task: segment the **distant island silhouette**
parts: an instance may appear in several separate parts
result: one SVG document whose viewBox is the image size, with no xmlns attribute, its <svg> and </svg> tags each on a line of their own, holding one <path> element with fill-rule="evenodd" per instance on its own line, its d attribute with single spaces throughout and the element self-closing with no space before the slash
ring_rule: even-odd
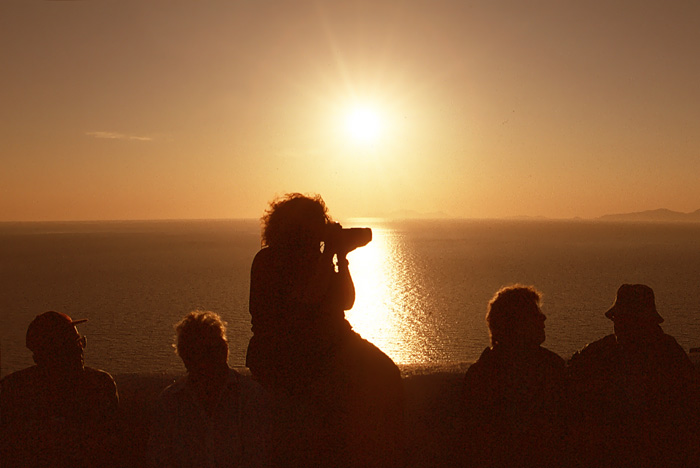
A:
<svg viewBox="0 0 700 468">
<path fill-rule="evenodd" d="M 525 215 L 509 216 L 502 218 L 482 218 L 487 219 L 511 221 L 586 221 L 621 222 L 666 223 L 700 223 L 700 209 L 689 213 L 675 211 L 663 208 L 648 210 L 637 212 L 610 214 L 603 215 L 599 217 L 585 218 L 577 216 L 572 218 L 552 218 L 540 215 Z M 444 212 L 424 213 L 415 211 L 406 210 L 402 211 L 396 211 L 386 216 L 378 217 L 380 218 L 398 220 L 450 220 L 471 219 L 473 218 L 462 218 L 450 216 Z"/>
<path fill-rule="evenodd" d="M 596 219 L 601 221 L 628 222 L 700 222 L 700 209 L 693 212 L 687 213 L 674 211 L 661 208 L 663 209 L 649 210 L 639 212 L 616 214 L 611 214 L 602 216 Z"/>
</svg>

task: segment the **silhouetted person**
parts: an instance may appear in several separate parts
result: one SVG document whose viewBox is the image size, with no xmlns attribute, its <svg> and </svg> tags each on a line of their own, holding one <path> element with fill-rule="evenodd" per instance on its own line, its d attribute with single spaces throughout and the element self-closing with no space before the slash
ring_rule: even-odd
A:
<svg viewBox="0 0 700 468">
<path fill-rule="evenodd" d="M 332 221 L 321 198 L 294 194 L 273 203 L 263 218 L 263 246 L 254 259 L 251 271 L 250 308 L 253 336 L 250 342 L 247 355 L 247 364 L 258 381 L 268 386 L 285 389 L 292 393 L 307 386 L 311 381 L 328 370 L 321 367 L 327 362 L 322 354 L 330 352 L 351 328 L 343 312 L 353 307 L 355 292 L 346 257 L 347 251 L 342 251 L 332 235 L 341 227 Z M 337 258 L 337 271 L 333 258 Z M 325 245 L 321 252 L 322 241 Z"/>
<path fill-rule="evenodd" d="M 572 423 L 579 456 L 585 466 L 647 467 L 669 467 L 700 466 L 690 459 L 693 432 L 697 430 L 697 384 L 695 371 L 690 359 L 674 338 L 664 333 L 659 325 L 663 320 L 656 310 L 654 294 L 650 287 L 639 284 L 624 284 L 618 289 L 615 304 L 604 314 L 614 323 L 614 333 L 592 343 L 573 355 L 569 363 L 573 415 Z"/>
<path fill-rule="evenodd" d="M 532 287 L 516 285 L 499 290 L 489 303 L 486 319 L 490 333 L 491 346 L 485 349 L 477 361 L 466 372 L 463 390 L 466 430 L 464 437 L 466 456 L 473 467 L 544 467 L 559 466 L 562 459 L 565 377 L 565 361 L 556 354 L 540 346 L 545 340 L 545 316 L 540 309 L 540 293 Z"/>
<path fill-rule="evenodd" d="M 348 252 L 368 242 L 370 231 L 348 231 L 332 221 L 320 196 L 307 196 L 295 193 L 273 201 L 263 218 L 262 248 L 257 254 L 251 267 L 250 309 L 253 335 L 248 346 L 247 364 L 256 379 L 275 393 L 282 407 L 275 451 L 285 466 L 388 466 L 397 464 L 403 452 L 403 390 L 399 370 L 385 354 L 355 333 L 344 315 L 354 304 L 355 292 L 346 257 Z"/>
<path fill-rule="evenodd" d="M 262 386 L 228 367 L 228 344 L 225 324 L 218 315 L 212 312 L 195 311 L 188 314 L 176 325 L 176 350 L 187 370 L 187 375 L 165 389 L 159 397 L 154 414 L 149 443 L 150 458 L 153 465 L 160 467 L 268 467 L 266 441 L 269 418 L 269 410 Z"/>
<path fill-rule="evenodd" d="M 32 352 L 36 365 L 6 376 L 0 383 L 0 418 L 2 451 L 0 458 L 2 467 L 97 467 L 110 466 L 115 455 L 116 425 L 118 398 L 115 382 L 108 373 L 84 366 L 84 350 L 87 339 L 78 333 L 76 325 L 87 320 L 74 320 L 62 313 L 50 311 L 39 315 L 30 323 L 26 336 L 26 345 Z"/>
</svg>

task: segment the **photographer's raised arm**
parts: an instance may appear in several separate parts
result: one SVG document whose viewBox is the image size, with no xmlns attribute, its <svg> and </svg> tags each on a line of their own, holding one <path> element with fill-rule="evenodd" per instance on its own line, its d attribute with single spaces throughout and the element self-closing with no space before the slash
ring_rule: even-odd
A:
<svg viewBox="0 0 700 468">
<path fill-rule="evenodd" d="M 296 279 L 303 282 L 298 288 L 291 292 L 295 295 L 294 299 L 306 304 L 320 304 L 325 297 L 329 289 L 334 276 L 336 275 L 333 260 L 334 254 L 326 248 L 318 257 L 313 269 L 307 277 Z"/>
<path fill-rule="evenodd" d="M 303 303 L 316 304 L 324 303 L 332 307 L 339 307 L 343 310 L 351 310 L 355 300 L 355 288 L 348 267 L 346 243 L 342 242 L 343 229 L 341 225 L 337 223 L 327 224 L 324 239 L 324 247 L 322 252 L 319 256 L 314 270 L 303 288 L 303 293 L 299 298 Z M 337 257 L 337 271 L 334 261 Z"/>
<path fill-rule="evenodd" d="M 349 271 L 349 264 L 345 254 L 338 253 L 337 256 L 337 267 L 338 271 L 336 274 L 335 284 L 337 285 L 335 291 L 337 291 L 338 299 L 343 310 L 349 310 L 353 307 L 355 299 L 355 289 L 353 280 Z"/>
</svg>

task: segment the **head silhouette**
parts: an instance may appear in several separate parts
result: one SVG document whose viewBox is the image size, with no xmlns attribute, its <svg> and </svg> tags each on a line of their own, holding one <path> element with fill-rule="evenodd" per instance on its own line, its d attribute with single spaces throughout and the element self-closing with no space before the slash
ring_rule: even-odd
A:
<svg viewBox="0 0 700 468">
<path fill-rule="evenodd" d="M 190 374 L 212 375 L 227 366 L 228 354 L 228 344 L 226 336 L 226 325 L 217 313 L 207 311 L 195 311 L 188 314 L 175 326 L 176 332 L 176 338 L 175 349 Z"/>
<path fill-rule="evenodd" d="M 621 341 L 634 341 L 639 338 L 644 338 L 660 334 L 661 330 L 659 326 L 664 320 L 658 313 L 656 309 L 654 292 L 650 287 L 642 284 L 623 284 L 618 289 L 614 303 L 606 313 L 606 317 L 613 321 L 615 334 Z"/>
<path fill-rule="evenodd" d="M 503 288 L 496 293 L 489 303 L 486 318 L 489 329 L 492 346 L 537 346 L 543 343 L 545 339 L 544 322 L 546 318 L 540 309 L 541 294 L 533 287 L 516 285 Z"/>
<path fill-rule="evenodd" d="M 262 218 L 262 244 L 266 246 L 290 250 L 305 249 L 318 249 L 324 233 L 325 225 L 332 221 L 325 204 L 320 195 L 305 195 L 298 193 L 290 193 L 271 202 L 269 207 Z"/>
<path fill-rule="evenodd" d="M 35 317 L 28 327 L 26 335 L 26 345 L 33 353 L 33 358 L 36 364 L 42 367 L 67 370 L 75 370 L 82 369 L 84 363 L 83 358 L 86 339 L 78 333 L 76 325 L 88 320 L 73 320 L 68 315 L 54 311 L 49 311 Z"/>
</svg>

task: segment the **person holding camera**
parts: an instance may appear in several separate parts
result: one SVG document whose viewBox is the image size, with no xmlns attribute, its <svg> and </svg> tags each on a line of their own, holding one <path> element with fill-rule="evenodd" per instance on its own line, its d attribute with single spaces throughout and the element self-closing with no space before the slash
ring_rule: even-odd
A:
<svg viewBox="0 0 700 468">
<path fill-rule="evenodd" d="M 330 354 L 351 329 L 343 311 L 353 308 L 355 292 L 346 257 L 349 249 L 341 240 L 343 230 L 339 224 L 332 222 L 325 204 L 320 196 L 310 197 L 294 193 L 273 202 L 263 217 L 262 247 L 252 262 L 249 308 L 253 334 L 248 347 L 246 364 L 259 382 L 268 387 L 283 389 L 291 394 L 300 391 L 323 372 L 323 357 Z"/>
<path fill-rule="evenodd" d="M 333 221 L 321 196 L 292 193 L 273 201 L 262 218 L 262 247 L 252 262 L 249 306 L 253 334 L 247 350 L 246 364 L 255 379 L 277 396 L 278 435 L 272 449 L 277 452 L 277 462 L 284 466 L 387 466 L 396 464 L 394 454 L 399 452 L 403 419 L 403 392 L 399 369 L 387 355 L 354 332 L 344 313 L 354 306 L 355 290 L 346 254 L 372 240 L 370 229 L 345 229 Z M 394 458 L 386 464 L 387 457 Z"/>
</svg>

